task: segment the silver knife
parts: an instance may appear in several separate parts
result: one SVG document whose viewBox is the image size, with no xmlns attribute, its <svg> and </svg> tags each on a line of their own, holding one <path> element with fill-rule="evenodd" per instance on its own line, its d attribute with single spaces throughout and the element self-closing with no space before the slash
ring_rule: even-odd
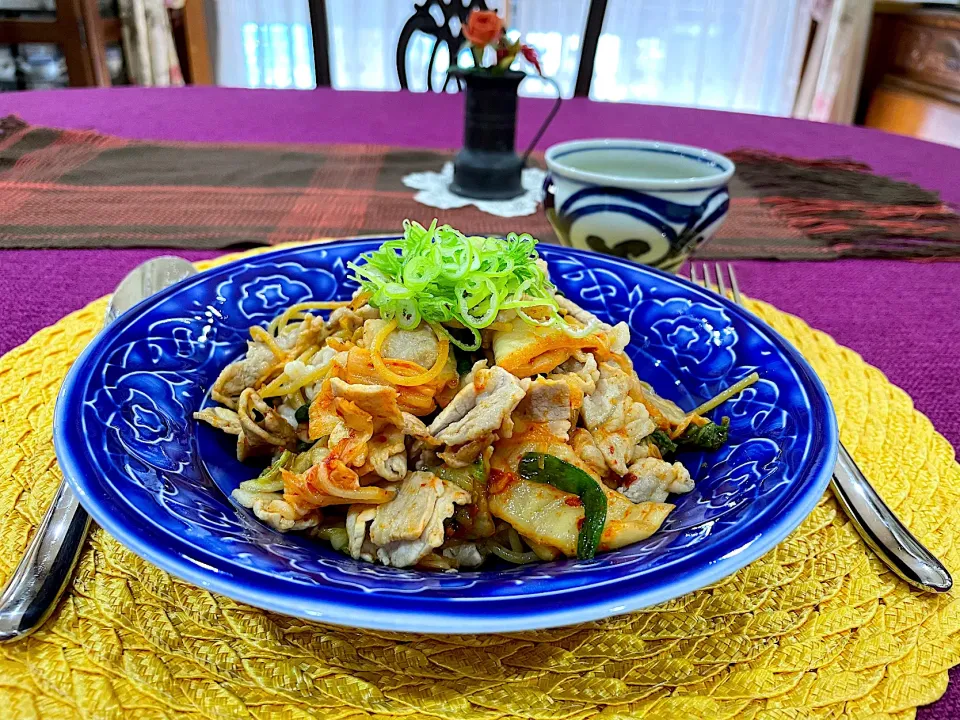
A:
<svg viewBox="0 0 960 720">
<path fill-rule="evenodd" d="M 914 537 L 896 515 L 883 501 L 843 445 L 839 442 L 839 452 L 831 486 L 838 500 L 864 540 L 885 563 L 900 577 L 916 587 L 937 592 L 946 592 L 952 588 L 952 576 L 942 563 L 921 543 Z"/>
<path fill-rule="evenodd" d="M 51 613 L 68 582 L 78 559 L 91 518 L 79 503 L 71 488 L 62 480 L 54 499 L 0 597 L 0 643 L 19 640 L 39 628 Z M 105 327 L 136 304 L 164 288 L 198 272 L 187 260 L 173 256 L 160 256 L 141 264 L 123 279 L 109 302 L 105 317 Z"/>
</svg>

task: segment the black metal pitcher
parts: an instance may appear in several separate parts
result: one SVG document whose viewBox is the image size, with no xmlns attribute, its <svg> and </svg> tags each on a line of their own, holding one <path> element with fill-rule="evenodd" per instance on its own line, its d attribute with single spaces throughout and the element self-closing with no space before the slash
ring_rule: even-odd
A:
<svg viewBox="0 0 960 720">
<path fill-rule="evenodd" d="M 449 189 L 457 195 L 478 199 L 509 199 L 522 195 L 521 174 L 530 153 L 556 114 L 561 102 L 559 95 L 553 107 L 523 156 L 518 156 L 515 150 L 518 88 L 527 73 L 511 70 L 495 74 L 488 71 L 466 70 L 452 73 L 466 82 L 465 105 L 464 146 L 454 158 L 454 177 Z"/>
</svg>

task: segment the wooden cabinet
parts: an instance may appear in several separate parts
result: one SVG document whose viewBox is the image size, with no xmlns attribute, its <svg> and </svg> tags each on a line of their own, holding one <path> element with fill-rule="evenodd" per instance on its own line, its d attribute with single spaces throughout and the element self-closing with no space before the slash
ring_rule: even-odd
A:
<svg viewBox="0 0 960 720">
<path fill-rule="evenodd" d="M 871 90 L 865 125 L 960 147 L 960 11 L 917 11 L 909 13 L 876 18 L 865 83 Z M 876 79 L 870 88 L 870 75 Z"/>
</svg>

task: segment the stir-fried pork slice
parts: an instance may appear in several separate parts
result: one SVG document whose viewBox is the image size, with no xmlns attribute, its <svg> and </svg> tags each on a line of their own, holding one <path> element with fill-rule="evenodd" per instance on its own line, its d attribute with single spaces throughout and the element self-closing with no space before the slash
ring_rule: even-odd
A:
<svg viewBox="0 0 960 720">
<path fill-rule="evenodd" d="M 694 483 L 688 470 L 679 462 L 670 463 L 656 458 L 644 458 L 631 465 L 623 479 L 623 484 L 617 488 L 619 492 L 635 503 L 644 502 L 664 502 L 671 493 L 682 494 L 694 490 Z"/>
<path fill-rule="evenodd" d="M 563 296 L 555 296 L 559 306 L 584 326 L 594 323 L 607 337 L 610 350 L 615 353 L 621 353 L 629 343 L 630 337 L 629 328 L 625 322 L 621 322 L 614 326 L 602 321 L 592 313 L 582 308 L 571 300 Z"/>
<path fill-rule="evenodd" d="M 437 445 L 438 443 L 430 434 L 429 430 L 422 420 L 415 416 L 406 412 L 402 412 L 403 426 L 403 434 L 408 435 L 429 445 Z"/>
<path fill-rule="evenodd" d="M 437 361 L 439 349 L 439 340 L 430 326 L 422 322 L 416 329 L 412 330 L 395 329 L 385 340 L 381 349 L 381 355 L 385 358 L 401 359 L 414 362 L 427 369 L 431 368 Z M 383 319 L 367 320 L 363 327 L 362 346 L 371 348 L 375 338 L 387 323 Z"/>
<path fill-rule="evenodd" d="M 407 457 L 403 430 L 394 426 L 386 426 L 380 431 L 374 434 L 368 443 L 367 463 L 359 473 L 363 474 L 364 470 L 368 470 L 387 480 L 396 482 L 401 480 L 407 475 Z"/>
<path fill-rule="evenodd" d="M 643 403 L 634 401 L 630 394 L 632 380 L 627 373 L 614 363 L 606 362 L 600 365 L 600 378 L 593 393 L 586 396 L 583 401 L 582 416 L 585 425 L 592 435 L 610 470 L 621 476 L 627 472 L 627 465 L 634 455 L 634 450 L 641 440 L 654 431 L 656 427 Z"/>
<path fill-rule="evenodd" d="M 571 393 L 569 384 L 562 380 L 543 378 L 538 378 L 530 383 L 525 396 L 517 408 L 517 413 L 522 414 L 532 422 L 546 422 L 569 419 L 571 407 Z"/>
<path fill-rule="evenodd" d="M 587 428 L 592 429 L 600 426 L 607 422 L 621 418 L 624 399 L 628 396 L 630 387 L 629 380 L 625 373 L 618 367 L 611 363 L 606 362 L 599 366 L 600 375 L 595 390 L 584 398 L 582 410 L 582 417 Z"/>
<path fill-rule="evenodd" d="M 278 448 L 292 449 L 298 439 L 296 432 L 274 408 L 265 403 L 256 391 L 248 387 L 239 396 L 237 404 L 237 415 L 242 431 L 237 440 L 237 458 L 242 461 L 251 456 L 274 451 Z"/>
<path fill-rule="evenodd" d="M 248 350 L 244 358 L 225 367 L 216 380 L 212 389 L 218 401 L 231 407 L 236 407 L 236 398 L 247 388 L 253 386 L 277 359 L 274 353 L 264 344 L 249 340 Z"/>
<path fill-rule="evenodd" d="M 250 339 L 246 355 L 242 359 L 228 365 L 220 374 L 211 389 L 212 397 L 219 402 L 235 409 L 238 397 L 244 390 L 255 385 L 267 371 L 271 367 L 281 359 L 277 357 L 267 344 Z M 301 331 L 300 324 L 290 325 L 289 327 L 273 340 L 281 351 L 289 351 L 296 346 Z"/>
<path fill-rule="evenodd" d="M 375 559 L 376 550 L 366 538 L 367 526 L 377 514 L 377 506 L 356 504 L 349 507 L 347 514 L 345 527 L 348 538 L 348 553 L 355 559 L 362 559 L 372 563 Z M 365 543 L 368 547 L 364 547 Z"/>
<path fill-rule="evenodd" d="M 388 386 L 359 384 L 351 384 L 335 377 L 329 380 L 329 389 L 323 389 L 311 409 L 310 433 L 312 437 L 328 436 L 328 446 L 352 465 L 360 468 L 359 475 L 372 472 L 389 481 L 400 481 L 407 473 L 408 461 L 404 438 L 408 434 L 426 440 L 430 439 L 426 426 L 415 417 L 399 410 L 397 389 Z"/>
<path fill-rule="evenodd" d="M 494 434 L 486 434 L 476 439 L 461 445 L 449 447 L 448 449 L 438 452 L 437 455 L 443 462 L 452 468 L 463 468 L 472 465 L 476 460 L 494 441 Z"/>
<path fill-rule="evenodd" d="M 379 310 L 367 304 L 366 304 L 355 310 L 348 306 L 337 308 L 332 311 L 327 322 L 327 327 L 330 332 L 335 332 L 341 329 L 350 335 L 357 329 L 363 326 L 365 322 L 372 319 L 379 318 Z"/>
<path fill-rule="evenodd" d="M 575 384 L 584 395 L 593 393 L 600 378 L 600 373 L 595 356 L 591 353 L 578 351 L 574 356 L 560 365 L 549 377 L 556 378 L 562 377 Z"/>
<path fill-rule="evenodd" d="M 394 387 L 379 385 L 352 384 L 335 377 L 330 379 L 333 396 L 354 402 L 360 409 L 368 413 L 375 419 L 399 427 L 403 427 L 403 420 L 397 403 L 398 393 Z"/>
<path fill-rule="evenodd" d="M 475 372 L 473 383 L 463 388 L 435 419 L 428 429 L 437 440 L 448 445 L 461 445 L 496 431 L 510 415 L 525 395 L 525 384 L 501 368 L 496 366 L 489 369 L 480 369 Z"/>
<path fill-rule="evenodd" d="M 280 493 L 249 492 L 238 488 L 233 491 L 232 496 L 240 505 L 252 510 L 256 517 L 271 527 L 281 532 L 298 531 L 316 526 L 321 518 L 319 512 L 315 511 L 304 514 L 285 500 Z"/>
<path fill-rule="evenodd" d="M 570 440 L 574 452 L 579 459 L 600 478 L 607 473 L 607 464 L 605 459 L 589 431 L 583 428 L 576 428 L 573 433 Z"/>
<path fill-rule="evenodd" d="M 573 414 L 581 405 L 583 396 L 579 389 L 564 377 L 552 378 L 536 378 L 530 383 L 525 396 L 518 405 L 513 418 L 535 423 L 547 423 L 552 434 L 567 440 L 573 421 Z"/>
<path fill-rule="evenodd" d="M 200 420 L 207 423 L 213 427 L 219 429 L 228 434 L 237 435 L 242 435 L 242 428 L 239 417 L 235 411 L 222 407 L 209 407 L 193 414 L 194 419 Z"/>
<path fill-rule="evenodd" d="M 367 460 L 367 446 L 374 434 L 388 427 L 401 428 L 404 423 L 397 401 L 398 394 L 394 388 L 386 386 L 348 383 L 337 377 L 326 380 L 309 408 L 309 439 L 318 439 L 328 435 L 328 447 L 351 465 L 361 468 Z"/>
<path fill-rule="evenodd" d="M 488 363 L 486 359 L 482 359 L 475 362 L 470 371 L 468 371 L 465 375 L 461 376 L 458 391 L 472 384 L 475 376 L 476 372 L 482 369 L 486 369 Z"/>
<path fill-rule="evenodd" d="M 377 557 L 383 564 L 398 567 L 408 567 L 414 565 L 423 557 L 442 544 L 445 537 L 443 522 L 453 515 L 455 504 L 465 505 L 471 501 L 470 494 L 454 485 L 442 480 L 430 472 L 412 472 L 405 478 L 393 500 L 378 507 L 370 527 L 370 541 L 377 546 Z"/>
</svg>

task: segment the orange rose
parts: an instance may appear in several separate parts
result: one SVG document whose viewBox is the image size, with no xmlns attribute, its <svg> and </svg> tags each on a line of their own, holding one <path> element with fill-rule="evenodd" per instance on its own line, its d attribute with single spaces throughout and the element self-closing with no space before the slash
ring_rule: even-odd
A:
<svg viewBox="0 0 960 720">
<path fill-rule="evenodd" d="M 473 10 L 470 14 L 466 25 L 463 29 L 463 34 L 473 46 L 482 47 L 496 42 L 503 32 L 503 22 L 494 11 L 485 11 Z"/>
</svg>

